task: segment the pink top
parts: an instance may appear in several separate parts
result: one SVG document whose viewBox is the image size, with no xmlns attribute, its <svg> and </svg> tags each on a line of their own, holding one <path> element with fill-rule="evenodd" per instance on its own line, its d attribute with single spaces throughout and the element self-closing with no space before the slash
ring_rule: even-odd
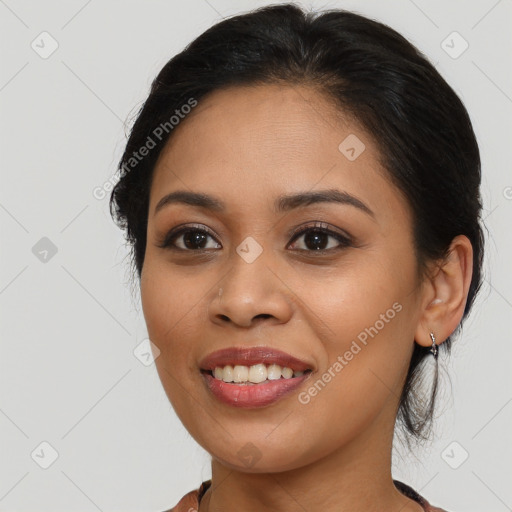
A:
<svg viewBox="0 0 512 512">
<path fill-rule="evenodd" d="M 191 491 L 184 495 L 177 505 L 165 512 L 197 512 L 200 500 L 211 485 L 211 479 L 203 482 L 198 489 Z M 398 490 L 404 495 L 420 504 L 426 512 L 447 512 L 446 510 L 433 506 L 413 489 L 409 486 L 399 481 L 395 480 L 393 481 Z"/>
</svg>

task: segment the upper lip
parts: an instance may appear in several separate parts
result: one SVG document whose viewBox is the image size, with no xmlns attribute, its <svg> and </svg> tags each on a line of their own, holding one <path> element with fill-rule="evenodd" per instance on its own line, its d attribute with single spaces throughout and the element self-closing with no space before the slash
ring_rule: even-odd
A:
<svg viewBox="0 0 512 512">
<path fill-rule="evenodd" d="M 258 364 L 276 364 L 282 367 L 288 367 L 295 371 L 304 371 L 312 368 L 312 365 L 287 353 L 273 348 L 261 346 L 255 347 L 232 347 L 223 349 L 210 353 L 200 361 L 199 365 L 202 370 L 213 370 L 217 367 L 222 367 L 228 365 L 239 365 L 250 366 Z"/>
</svg>

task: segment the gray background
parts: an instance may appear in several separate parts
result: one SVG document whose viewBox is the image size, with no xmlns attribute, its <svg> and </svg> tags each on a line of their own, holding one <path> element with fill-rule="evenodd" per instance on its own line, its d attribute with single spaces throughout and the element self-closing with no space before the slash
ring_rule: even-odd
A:
<svg viewBox="0 0 512 512">
<path fill-rule="evenodd" d="M 32 1 L 0 0 L 0 31 L 1 45 L 0 98 L 1 161 L 0 224 L 2 240 L 0 275 L 1 339 L 0 374 L 0 511 L 160 511 L 174 505 L 182 495 L 210 477 L 209 458 L 178 422 L 162 389 L 154 365 L 145 366 L 132 352 L 147 336 L 137 293 L 130 294 L 127 253 L 121 233 L 110 219 L 107 199 L 95 199 L 92 190 L 108 181 L 115 172 L 131 120 L 147 94 L 152 79 L 168 59 L 220 18 L 269 3 L 244 0 L 137 1 L 115 0 Z M 432 502 L 452 511 L 512 511 L 510 426 L 512 422 L 511 349 L 512 280 L 506 264 L 512 260 L 509 226 L 512 210 L 511 142 L 512 82 L 510 65 L 512 4 L 511 0 L 453 1 L 399 0 L 382 2 L 365 0 L 304 3 L 314 7 L 340 7 L 355 10 L 391 25 L 424 51 L 466 103 L 481 145 L 486 224 L 489 230 L 484 287 L 446 368 L 441 405 L 436 441 L 410 456 L 399 448 L 393 474 L 414 486 Z M 470 45 L 460 56 L 465 41 Z"/>
</svg>

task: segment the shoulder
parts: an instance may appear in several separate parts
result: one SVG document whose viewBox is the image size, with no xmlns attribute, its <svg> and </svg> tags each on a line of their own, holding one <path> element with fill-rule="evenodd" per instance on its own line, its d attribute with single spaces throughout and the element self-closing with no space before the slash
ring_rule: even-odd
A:
<svg viewBox="0 0 512 512">
<path fill-rule="evenodd" d="M 198 506 L 198 490 L 193 490 L 184 495 L 176 505 L 172 508 L 164 512 L 197 512 Z"/>
<path fill-rule="evenodd" d="M 185 494 L 177 504 L 172 508 L 163 512 L 197 512 L 199 506 L 199 502 L 203 495 L 211 484 L 211 480 L 202 483 L 200 487 Z M 416 501 L 424 508 L 425 512 L 449 512 L 444 509 L 432 505 L 423 497 L 411 487 L 404 483 L 396 480 L 393 481 L 398 490 L 408 497 Z"/>
<path fill-rule="evenodd" d="M 422 496 L 410 486 L 398 480 L 394 480 L 395 487 L 404 495 L 420 504 L 426 512 L 449 512 L 444 509 L 436 507 L 432 505 Z"/>
<path fill-rule="evenodd" d="M 432 506 L 427 502 L 425 510 L 427 511 L 425 512 L 449 512 L 444 509 Z"/>
<path fill-rule="evenodd" d="M 200 500 L 210 485 L 212 480 L 207 480 L 209 481 L 202 482 L 201 486 L 197 489 L 190 491 L 182 497 L 178 503 L 173 507 L 165 512 L 197 512 L 198 510 Z"/>
<path fill-rule="evenodd" d="M 198 506 L 198 490 L 192 490 L 183 496 L 177 504 L 172 508 L 164 512 L 197 512 Z"/>
</svg>

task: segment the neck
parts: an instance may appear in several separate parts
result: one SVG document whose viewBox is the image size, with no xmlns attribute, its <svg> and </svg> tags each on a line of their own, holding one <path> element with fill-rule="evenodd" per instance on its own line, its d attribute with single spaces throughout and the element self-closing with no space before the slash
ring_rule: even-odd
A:
<svg viewBox="0 0 512 512">
<path fill-rule="evenodd" d="M 393 429 L 388 428 L 384 436 L 381 421 L 377 420 L 372 428 L 340 449 L 299 468 L 277 473 L 248 473 L 227 467 L 216 459 L 212 459 L 212 484 L 201 501 L 199 512 L 230 511 L 236 510 L 269 512 L 277 510 L 319 512 L 338 512 L 343 509 L 353 512 L 379 512 L 383 510 L 401 512 L 422 512 L 423 508 L 417 503 L 401 494 L 394 486 L 391 473 L 391 454 L 393 435 Z"/>
</svg>

